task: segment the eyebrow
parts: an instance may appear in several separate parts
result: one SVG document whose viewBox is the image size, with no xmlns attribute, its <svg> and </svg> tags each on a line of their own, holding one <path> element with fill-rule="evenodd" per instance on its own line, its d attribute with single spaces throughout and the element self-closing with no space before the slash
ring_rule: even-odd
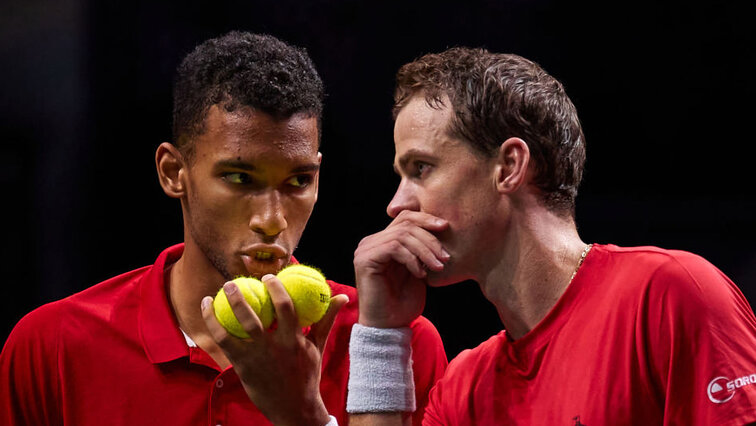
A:
<svg viewBox="0 0 756 426">
<path fill-rule="evenodd" d="M 415 148 L 411 148 L 404 153 L 398 160 L 399 168 L 405 169 L 407 164 L 412 158 L 417 157 L 422 157 L 427 158 L 432 156 L 426 151 L 420 150 Z M 395 172 L 399 175 L 399 171 L 396 162 L 393 166 Z"/>
<path fill-rule="evenodd" d="M 235 160 L 221 160 L 215 165 L 223 168 L 232 168 L 253 172 L 258 169 L 253 165 L 249 163 L 243 161 Z M 293 173 L 300 173 L 315 172 L 320 169 L 320 164 L 316 163 L 311 163 L 309 164 L 301 165 L 292 169 L 290 172 Z"/>
</svg>

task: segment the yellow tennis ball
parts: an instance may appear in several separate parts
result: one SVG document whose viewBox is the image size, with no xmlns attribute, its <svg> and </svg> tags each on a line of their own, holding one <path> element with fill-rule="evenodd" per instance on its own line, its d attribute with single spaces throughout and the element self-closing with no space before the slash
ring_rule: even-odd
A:
<svg viewBox="0 0 756 426">
<path fill-rule="evenodd" d="M 257 315 L 265 329 L 269 328 L 273 320 L 273 306 L 269 295 L 262 282 L 255 278 L 247 277 L 240 277 L 233 280 L 236 284 L 247 302 Z M 215 297 L 213 304 L 215 315 L 221 325 L 231 334 L 240 338 L 250 338 L 249 334 L 245 331 L 237 319 L 232 310 L 223 288 L 221 288 Z"/>
<path fill-rule="evenodd" d="M 324 277 L 318 270 L 311 267 L 299 264 L 287 266 L 276 275 L 284 286 L 289 295 L 292 300 L 301 327 L 306 327 L 320 320 L 327 310 L 330 303 L 331 294 L 331 290 Z"/>
</svg>

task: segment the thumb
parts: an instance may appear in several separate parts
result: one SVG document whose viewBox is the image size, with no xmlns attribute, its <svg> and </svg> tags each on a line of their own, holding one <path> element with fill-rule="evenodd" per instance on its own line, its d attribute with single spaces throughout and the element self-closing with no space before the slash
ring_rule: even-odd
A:
<svg viewBox="0 0 756 426">
<path fill-rule="evenodd" d="M 337 315 L 340 309 L 349 302 L 348 296 L 344 294 L 340 294 L 331 298 L 328 309 L 320 321 L 312 325 L 308 337 L 316 346 L 321 353 L 322 353 L 329 334 L 334 323 Z"/>
</svg>

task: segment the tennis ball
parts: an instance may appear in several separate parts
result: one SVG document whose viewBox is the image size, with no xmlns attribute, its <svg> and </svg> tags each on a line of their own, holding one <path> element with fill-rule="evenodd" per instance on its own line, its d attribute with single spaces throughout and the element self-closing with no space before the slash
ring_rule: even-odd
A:
<svg viewBox="0 0 756 426">
<path fill-rule="evenodd" d="M 301 327 L 306 327 L 320 320 L 327 310 L 330 303 L 331 294 L 331 290 L 324 277 L 318 270 L 311 267 L 299 264 L 287 266 L 276 275 L 284 286 L 289 295 L 292 300 Z"/>
<path fill-rule="evenodd" d="M 247 302 L 260 319 L 264 329 L 268 329 L 273 321 L 273 306 L 269 295 L 262 282 L 255 278 L 247 277 L 240 277 L 233 280 L 236 284 Z M 235 316 L 232 310 L 223 288 L 221 288 L 215 297 L 213 304 L 215 315 L 220 324 L 231 334 L 240 338 L 250 338 L 249 334 L 245 331 Z"/>
</svg>

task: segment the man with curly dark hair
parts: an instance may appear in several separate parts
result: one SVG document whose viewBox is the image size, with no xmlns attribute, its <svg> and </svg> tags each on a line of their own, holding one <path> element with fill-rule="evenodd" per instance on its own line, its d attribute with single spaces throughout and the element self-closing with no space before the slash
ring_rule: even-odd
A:
<svg viewBox="0 0 756 426">
<path fill-rule="evenodd" d="M 181 202 L 185 241 L 162 252 L 154 264 L 116 277 L 60 301 L 40 307 L 22 319 L 9 336 L 0 359 L 0 424 L 130 425 L 257 424 L 322 425 L 348 421 L 345 409 L 349 362 L 347 349 L 351 328 L 358 318 L 356 289 L 330 281 L 333 298 L 324 318 L 307 330 L 300 329 L 291 300 L 274 274 L 295 260 L 292 256 L 315 204 L 318 194 L 320 126 L 324 95 L 323 84 L 306 52 L 270 36 L 235 32 L 202 43 L 179 65 L 174 88 L 174 143 L 161 143 L 154 158 L 163 192 Z M 425 318 L 413 321 L 418 401 L 427 401 L 427 392 L 446 367 L 446 359 L 437 330 Z M 241 274 L 262 279 L 271 295 L 277 317 L 276 328 L 266 332 L 232 280 Z M 239 339 L 227 333 L 216 321 L 210 300 L 222 287 L 249 339 Z"/>
<path fill-rule="evenodd" d="M 387 212 L 394 219 L 386 229 L 363 239 L 355 253 L 354 264 L 360 303 L 359 324 L 353 326 L 348 410 L 354 414 L 351 424 L 401 424 L 404 413 L 414 410 L 410 357 L 411 323 L 423 310 L 426 286 L 444 286 L 475 279 L 486 298 L 494 304 L 506 330 L 457 356 L 431 392 L 422 424 L 431 425 L 732 425 L 756 422 L 756 318 L 741 292 L 722 272 L 701 257 L 687 252 L 650 247 L 620 247 L 610 244 L 588 244 L 578 235 L 573 208 L 585 161 L 585 140 L 577 114 L 561 83 L 533 62 L 515 55 L 493 53 L 482 49 L 457 48 L 423 56 L 399 69 L 395 97 L 395 169 L 402 179 Z M 372 376 L 390 377 L 391 389 L 370 386 Z M 641 159 L 646 148 L 638 148 Z"/>
</svg>

